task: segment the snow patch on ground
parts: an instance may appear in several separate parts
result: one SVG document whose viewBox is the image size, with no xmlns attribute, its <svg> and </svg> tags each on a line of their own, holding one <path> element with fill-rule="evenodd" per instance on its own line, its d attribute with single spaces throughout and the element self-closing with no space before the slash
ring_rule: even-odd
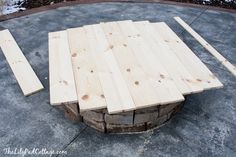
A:
<svg viewBox="0 0 236 157">
<path fill-rule="evenodd" d="M 17 12 L 21 10 L 25 10 L 25 8 L 21 7 L 21 6 L 25 0 L 0 0 L 2 2 L 3 6 L 0 6 L 0 15 L 3 14 L 3 15 L 12 13 Z"/>
</svg>

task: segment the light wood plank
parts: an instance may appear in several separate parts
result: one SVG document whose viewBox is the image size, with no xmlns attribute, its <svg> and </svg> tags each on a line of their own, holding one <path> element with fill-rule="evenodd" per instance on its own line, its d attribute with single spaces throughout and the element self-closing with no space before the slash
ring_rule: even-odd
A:
<svg viewBox="0 0 236 157">
<path fill-rule="evenodd" d="M 116 60 L 113 55 L 113 54 L 112 50 L 100 25 L 92 25 L 84 27 L 89 41 L 91 49 L 91 52 L 94 58 L 96 58 L 95 62 L 98 70 L 99 76 L 105 96 L 107 104 L 107 109 L 110 114 L 115 113 L 133 110 L 135 109 L 135 105 L 133 101 L 127 86 L 122 75 Z"/>
<path fill-rule="evenodd" d="M 153 51 L 147 43 L 141 36 L 139 31 L 136 29 L 131 21 L 124 21 L 122 22 L 117 22 L 120 28 L 128 43 L 128 45 L 132 50 L 132 51 L 136 57 L 138 62 L 141 66 L 148 77 L 151 85 L 155 90 L 158 94 L 160 99 L 161 99 L 161 104 L 165 104 L 177 102 L 184 100 L 183 96 L 177 88 L 173 80 L 161 63 L 156 60 Z"/>
<path fill-rule="evenodd" d="M 175 33 L 165 24 L 165 23 L 161 22 L 159 23 L 155 23 L 151 25 L 158 31 L 160 36 L 169 46 L 179 59 L 181 62 L 192 76 L 198 81 L 203 83 L 203 85 L 204 89 L 219 88 L 223 87 L 222 83 L 221 83 L 201 61 Z"/>
<path fill-rule="evenodd" d="M 3 52 L 12 70 L 24 95 L 27 96 L 34 93 L 39 91 L 43 89 L 43 85 L 42 84 L 36 75 L 29 63 L 20 49 L 17 44 L 13 37 L 9 31 L 10 30 L 2 30 L 4 31 L 0 31 L 0 45 Z"/>
<path fill-rule="evenodd" d="M 196 80 L 192 76 L 186 69 L 169 47 L 158 35 L 158 31 L 157 31 L 153 28 L 149 22 L 145 21 L 141 22 L 136 22 L 134 23 L 135 27 L 137 27 L 140 32 L 140 35 L 153 50 L 154 54 L 156 60 L 162 64 L 169 74 L 173 79 L 176 85 L 182 94 L 186 95 L 187 94 L 199 92 L 203 91 L 203 89 L 201 86 L 200 82 Z"/>
<path fill-rule="evenodd" d="M 79 101 L 79 107 L 81 112 L 89 110 L 102 109 L 107 107 L 107 104 L 105 99 L 105 95 L 103 91 L 99 77 L 98 70 L 95 63 L 96 57 L 95 59 L 91 52 L 92 50 L 87 35 L 83 28 L 82 27 L 80 28 L 76 28 L 67 30 L 68 34 L 70 49 L 72 60 L 73 69 L 75 78 L 77 92 L 77 96 Z"/>
<path fill-rule="evenodd" d="M 121 28 L 120 23 L 107 23 L 103 25 L 107 37 L 109 41 L 112 45 L 114 54 L 119 63 L 119 64 L 124 76 L 127 78 L 127 83 L 129 86 L 131 93 L 136 105 L 136 108 L 141 108 L 155 105 L 160 104 L 164 104 L 168 102 L 172 102 L 181 101 L 184 99 L 182 95 L 175 86 L 171 80 L 171 84 L 163 85 L 162 81 L 158 82 L 158 78 L 160 78 L 160 74 L 154 76 L 150 73 L 156 71 L 151 68 L 147 72 L 146 63 L 149 64 L 141 57 L 146 56 L 146 51 L 140 51 L 132 48 L 138 46 L 141 43 L 132 43 L 128 36 L 130 36 L 126 33 L 130 31 L 128 27 L 124 26 L 128 29 L 127 32 L 124 32 L 123 28 Z M 162 73 L 161 77 L 167 77 L 163 80 L 169 80 L 168 75 L 164 75 L 167 73 Z M 130 23 L 130 21 L 121 22 L 123 27 L 123 23 Z M 173 87 L 172 91 L 169 91 L 170 86 Z M 136 54 L 140 54 L 143 56 L 138 55 Z"/>
<path fill-rule="evenodd" d="M 186 30 L 203 46 L 205 48 L 222 64 L 235 76 L 236 76 L 236 67 L 232 64 L 223 56 L 213 47 L 204 39 L 196 32 L 186 23 L 179 17 L 174 17 L 175 20 Z"/>
<path fill-rule="evenodd" d="M 58 105 L 63 104 L 76 103 L 77 101 L 77 97 L 75 85 L 74 77 L 72 69 L 72 65 L 71 60 L 69 46 L 68 42 L 67 33 L 66 31 L 61 31 L 59 32 L 53 32 L 49 33 L 49 63 L 50 95 L 50 101 L 51 105 Z"/>
</svg>

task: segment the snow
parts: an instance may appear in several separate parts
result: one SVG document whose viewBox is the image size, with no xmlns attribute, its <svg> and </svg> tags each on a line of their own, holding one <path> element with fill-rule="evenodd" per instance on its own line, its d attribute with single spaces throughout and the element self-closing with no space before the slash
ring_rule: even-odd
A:
<svg viewBox="0 0 236 157">
<path fill-rule="evenodd" d="M 234 0 L 225 0 L 225 2 L 232 2 Z"/>
<path fill-rule="evenodd" d="M 10 14 L 16 12 L 20 11 L 21 10 L 25 10 L 26 8 L 21 7 L 22 5 L 26 0 L 0 0 L 0 15 Z M 226 3 L 234 5 L 236 4 L 236 0 L 219 0 L 221 5 L 223 2 Z M 213 0 L 195 0 L 199 2 L 200 2 L 205 5 L 208 4 L 208 5 L 212 4 Z"/>
<path fill-rule="evenodd" d="M 12 13 L 17 12 L 21 10 L 25 10 L 25 8 L 21 7 L 21 4 L 26 0 L 3 0 L 1 1 L 5 2 L 1 9 L 1 13 L 0 14 L 4 14 L 3 15 Z"/>
</svg>

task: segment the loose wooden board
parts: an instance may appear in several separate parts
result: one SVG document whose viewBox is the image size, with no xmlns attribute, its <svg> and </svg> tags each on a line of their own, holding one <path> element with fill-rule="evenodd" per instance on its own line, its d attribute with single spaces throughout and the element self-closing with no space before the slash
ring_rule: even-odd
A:
<svg viewBox="0 0 236 157">
<path fill-rule="evenodd" d="M 169 44 L 169 46 L 184 66 L 188 71 L 197 81 L 201 82 L 202 87 L 204 90 L 209 89 L 216 88 L 220 88 L 224 86 L 222 84 L 212 73 L 201 61 L 181 39 L 163 22 L 159 22 L 161 23 L 153 23 L 152 25 L 158 32 L 163 41 L 165 41 L 168 46 Z"/>
<path fill-rule="evenodd" d="M 67 32 L 65 31 L 60 31 L 58 32 L 53 32 L 49 33 L 49 68 L 50 90 L 50 101 L 51 105 L 56 105 L 67 104 L 76 103 L 78 102 L 77 97 L 75 85 L 74 77 L 72 69 L 72 65 L 71 61 L 70 52 L 68 41 Z"/>
<path fill-rule="evenodd" d="M 0 46 L 12 70 L 24 95 L 27 96 L 43 89 L 43 85 L 42 84 L 36 75 L 29 63 L 20 49 L 17 44 L 13 37 L 9 31 L 10 30 L 2 30 L 4 31 L 0 31 Z"/>
<path fill-rule="evenodd" d="M 225 66 L 235 77 L 236 75 L 236 67 L 232 64 L 223 56 L 213 47 L 204 39 L 196 32 L 186 23 L 179 17 L 174 17 L 175 20 L 186 30 L 198 41 L 201 45 L 209 51 L 209 53 L 211 53 L 217 60 L 221 62 L 221 64 Z"/>
</svg>

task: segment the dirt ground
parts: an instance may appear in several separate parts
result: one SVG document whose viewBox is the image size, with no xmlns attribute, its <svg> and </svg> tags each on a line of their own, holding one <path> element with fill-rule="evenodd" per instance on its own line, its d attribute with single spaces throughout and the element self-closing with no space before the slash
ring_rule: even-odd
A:
<svg viewBox="0 0 236 157">
<path fill-rule="evenodd" d="M 29 8 L 34 8 L 42 6 L 49 5 L 56 3 L 62 2 L 66 0 L 27 0 L 27 1 L 24 2 L 22 6 L 22 7 Z M 74 1 L 72 0 L 67 0 L 68 1 Z"/>
<path fill-rule="evenodd" d="M 219 7 L 232 9 L 236 9 L 236 0 L 169 0 L 172 1 L 180 2 L 189 3 L 200 4 L 204 5 L 208 5 L 215 6 Z"/>
</svg>

